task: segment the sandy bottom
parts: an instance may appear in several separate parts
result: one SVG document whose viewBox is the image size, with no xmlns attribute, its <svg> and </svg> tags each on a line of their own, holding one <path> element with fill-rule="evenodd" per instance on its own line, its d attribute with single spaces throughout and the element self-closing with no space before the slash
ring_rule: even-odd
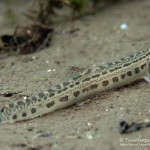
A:
<svg viewBox="0 0 150 150">
<path fill-rule="evenodd" d="M 18 93 L 10 97 L 6 97 L 0 96 L 0 105 L 2 106 L 8 102 L 17 100 L 24 96 L 30 96 L 46 89 L 63 81 L 65 72 L 69 66 L 79 66 L 86 67 L 116 59 L 116 57 L 123 56 L 127 53 L 149 48 L 150 44 L 149 40 L 150 38 L 150 13 L 149 15 L 150 4 L 150 0 L 144 0 L 142 1 L 135 1 L 122 4 L 118 4 L 110 7 L 90 16 L 87 16 L 77 21 L 57 25 L 54 35 L 51 47 L 42 51 L 30 55 L 10 56 L 0 60 L 0 94 L 8 91 Z M 150 130 L 148 128 L 131 134 L 120 135 L 119 130 L 119 122 L 124 119 L 128 122 L 142 122 L 150 118 L 150 84 L 143 80 L 135 84 L 101 94 L 96 95 L 82 103 L 38 118 L 24 122 L 12 124 L 4 124 L 0 125 L 0 149 L 5 150 L 79 150 L 98 150 L 103 149 L 107 150 L 132 149 L 150 149 Z M 1 21 L 0 26 L 3 33 L 11 30 L 9 26 L 7 31 L 7 24 L 5 24 Z M 124 30 L 120 30 L 120 25 L 124 23 L 128 24 L 128 29 Z M 78 28 L 78 31 L 71 33 L 70 32 L 73 28 Z M 147 142 L 143 142 L 142 139 L 147 139 Z M 146 143 L 148 146 L 141 145 Z M 2 15 L 0 20 L 3 20 Z"/>
</svg>

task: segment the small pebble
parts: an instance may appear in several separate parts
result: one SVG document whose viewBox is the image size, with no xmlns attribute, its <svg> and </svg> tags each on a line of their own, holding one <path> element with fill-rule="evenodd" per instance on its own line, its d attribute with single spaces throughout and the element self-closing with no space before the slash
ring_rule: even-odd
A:
<svg viewBox="0 0 150 150">
<path fill-rule="evenodd" d="M 128 24 L 126 23 L 124 23 L 120 25 L 120 29 L 124 30 L 128 29 Z"/>
</svg>

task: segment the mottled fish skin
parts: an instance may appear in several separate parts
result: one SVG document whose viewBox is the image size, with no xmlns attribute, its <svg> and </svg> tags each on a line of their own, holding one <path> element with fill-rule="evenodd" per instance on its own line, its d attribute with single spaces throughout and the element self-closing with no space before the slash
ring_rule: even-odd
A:
<svg viewBox="0 0 150 150">
<path fill-rule="evenodd" d="M 0 123 L 11 123 L 26 120 L 40 116 L 41 116 L 47 113 L 52 112 L 58 109 L 65 108 L 78 102 L 82 100 L 86 97 L 92 94 L 109 90 L 115 88 L 120 87 L 136 80 L 140 78 L 143 78 L 149 82 L 150 82 L 150 49 L 142 51 L 132 54 L 131 54 L 126 57 L 121 58 L 113 62 L 110 62 L 104 65 L 99 65 L 86 69 L 80 69 L 74 68 L 75 76 L 71 75 L 71 79 L 69 79 L 61 84 L 59 84 L 49 89 L 34 96 L 19 101 L 15 101 L 3 107 L 0 111 Z M 81 72 L 75 72 L 77 70 L 81 70 Z"/>
</svg>

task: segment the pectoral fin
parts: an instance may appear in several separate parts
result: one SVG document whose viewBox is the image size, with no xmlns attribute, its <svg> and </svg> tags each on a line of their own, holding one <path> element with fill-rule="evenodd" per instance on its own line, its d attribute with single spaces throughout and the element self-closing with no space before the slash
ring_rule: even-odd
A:
<svg viewBox="0 0 150 150">
<path fill-rule="evenodd" d="M 150 82 L 150 74 L 148 75 L 143 77 L 149 84 Z"/>
</svg>

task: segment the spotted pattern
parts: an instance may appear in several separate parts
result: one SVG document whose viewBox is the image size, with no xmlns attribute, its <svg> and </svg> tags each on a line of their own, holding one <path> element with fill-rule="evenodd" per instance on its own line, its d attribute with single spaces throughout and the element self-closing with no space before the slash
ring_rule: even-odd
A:
<svg viewBox="0 0 150 150">
<path fill-rule="evenodd" d="M 61 84 L 60 86 L 59 84 L 54 87 L 57 89 L 61 89 Z"/>
<path fill-rule="evenodd" d="M 28 98 L 27 100 L 26 98 L 26 104 L 29 106 L 32 102 L 32 100 Z"/>
<path fill-rule="evenodd" d="M 15 113 L 12 117 L 13 120 L 17 119 L 17 115 Z"/>
<path fill-rule="evenodd" d="M 119 81 L 118 77 L 114 77 L 113 79 L 112 77 L 112 80 L 114 83 Z"/>
<path fill-rule="evenodd" d="M 44 92 L 42 92 L 36 95 L 26 99 L 15 102 L 10 103 L 7 107 L 3 107 L 7 109 L 1 109 L 0 120 L 0 122 L 14 122 L 20 120 L 24 120 L 32 118 L 44 113 L 60 108 L 64 108 L 65 105 L 68 106 L 71 104 L 78 102 L 82 96 L 83 92 L 86 96 L 86 92 L 88 95 L 97 91 L 104 91 L 106 86 L 117 87 L 115 83 L 119 82 L 125 84 L 129 83 L 133 81 L 145 73 L 146 74 L 148 70 L 146 67 L 148 66 L 150 54 L 150 50 L 143 50 L 145 51 L 138 52 L 135 54 L 131 54 L 126 57 L 123 57 L 113 62 L 110 62 L 106 64 L 102 65 L 98 65 L 87 69 L 82 70 L 82 72 L 77 72 L 82 69 L 78 68 L 75 73 L 74 75 L 72 72 L 72 75 L 68 75 L 70 78 L 66 81 L 51 88 Z M 128 80 L 122 80 L 126 78 Z M 47 108 L 43 108 L 44 105 Z M 129 77 L 134 76 L 131 78 Z M 133 78 L 136 77 L 135 79 Z"/>
<path fill-rule="evenodd" d="M 50 92 L 49 97 L 53 97 L 55 94 L 56 93 L 51 93 Z"/>
<path fill-rule="evenodd" d="M 138 67 L 136 68 L 135 69 L 135 74 L 138 74 L 140 71 Z"/>
<path fill-rule="evenodd" d="M 63 102 L 68 101 L 68 95 L 65 96 L 60 98 L 60 102 Z"/>
<path fill-rule="evenodd" d="M 108 86 L 109 82 L 108 80 L 104 80 L 106 81 L 102 81 L 102 83 L 103 87 L 104 87 Z"/>
<path fill-rule="evenodd" d="M 86 88 L 82 89 L 83 94 L 84 92 L 88 92 L 89 90 L 89 88 Z"/>
<path fill-rule="evenodd" d="M 64 82 L 63 85 L 65 87 L 69 85 L 71 83 L 69 82 Z"/>
<path fill-rule="evenodd" d="M 77 85 L 81 84 L 80 83 L 79 81 L 74 83 Z"/>
<path fill-rule="evenodd" d="M 90 81 L 91 78 L 89 77 L 84 79 L 83 78 L 82 82 Z"/>
<path fill-rule="evenodd" d="M 27 116 L 26 112 L 23 112 L 22 115 L 22 117 L 26 117 Z"/>
<path fill-rule="evenodd" d="M 132 72 L 130 71 L 128 71 L 127 74 L 127 76 L 132 76 Z"/>
<path fill-rule="evenodd" d="M 76 85 L 72 84 L 71 83 L 70 88 L 72 88 Z"/>
<path fill-rule="evenodd" d="M 54 106 L 55 102 L 54 104 L 54 101 L 50 101 L 52 102 L 48 102 L 46 106 L 48 107 L 46 108 L 52 108 L 50 107 Z"/>
<path fill-rule="evenodd" d="M 98 88 L 98 84 L 94 84 L 90 86 L 90 89 L 94 89 Z"/>
<path fill-rule="evenodd" d="M 58 93 L 59 95 L 62 91 L 63 90 L 58 90 L 57 94 Z"/>
<path fill-rule="evenodd" d="M 81 75 L 78 76 L 73 78 L 74 80 L 75 81 L 81 78 L 83 76 Z"/>
<path fill-rule="evenodd" d="M 14 103 L 10 103 L 9 106 L 10 108 L 14 108 L 15 107 Z M 3 110 L 3 109 L 2 108 L 2 110 Z"/>
<path fill-rule="evenodd" d="M 121 74 L 121 78 L 124 79 L 126 75 L 125 74 Z"/>
<path fill-rule="evenodd" d="M 96 74 L 92 76 L 92 78 L 96 78 L 100 77 L 100 74 Z"/>
<path fill-rule="evenodd" d="M 39 98 L 42 98 L 46 95 L 44 93 L 40 93 L 38 94 Z"/>
<path fill-rule="evenodd" d="M 122 66 L 125 67 L 126 67 L 130 65 L 132 63 L 127 63 Z"/>
<path fill-rule="evenodd" d="M 102 76 L 103 75 L 107 74 L 107 71 L 103 71 L 105 72 L 102 72 Z"/>
<path fill-rule="evenodd" d="M 31 107 L 31 112 L 32 114 L 36 113 L 36 109 L 33 107 L 32 109 Z"/>
<path fill-rule="evenodd" d="M 18 101 L 17 104 L 20 105 L 24 105 L 24 102 L 22 101 Z"/>
<path fill-rule="evenodd" d="M 32 101 L 37 102 L 37 100 L 38 100 L 36 96 L 33 96 L 31 97 Z"/>
</svg>

